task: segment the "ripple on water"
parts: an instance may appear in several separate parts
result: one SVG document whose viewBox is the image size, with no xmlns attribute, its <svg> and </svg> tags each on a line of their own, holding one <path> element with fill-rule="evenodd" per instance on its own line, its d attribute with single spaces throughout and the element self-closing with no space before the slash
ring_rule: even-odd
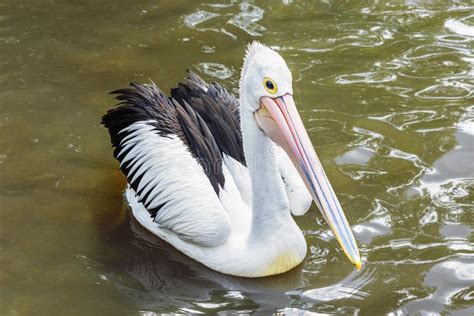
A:
<svg viewBox="0 0 474 316">
<path fill-rule="evenodd" d="M 202 45 L 202 51 L 209 54 L 214 53 L 215 49 L 215 47 L 211 46 L 204 45 L 203 47 Z"/>
<path fill-rule="evenodd" d="M 184 17 L 184 21 L 185 25 L 192 28 L 196 28 L 198 25 L 202 23 L 210 20 L 220 15 L 218 14 L 202 10 L 200 10 Z"/>
<path fill-rule="evenodd" d="M 246 298 L 242 291 L 229 290 L 231 291 L 227 291 L 227 293 L 222 296 L 232 299 L 239 300 L 244 300 Z"/>
<path fill-rule="evenodd" d="M 321 267 L 323 265 L 327 263 L 329 254 L 329 249 L 319 246 L 310 245 L 309 247 L 309 251 L 310 253 L 307 259 L 307 264 L 305 267 L 305 272 L 313 273 L 317 273 Z"/>
<path fill-rule="evenodd" d="M 262 36 L 266 28 L 256 23 L 262 19 L 264 14 L 264 10 L 256 5 L 245 2 L 240 3 L 240 12 L 232 17 L 228 22 L 244 31 L 250 35 L 255 36 Z"/>
<path fill-rule="evenodd" d="M 472 94 L 473 86 L 470 80 L 471 76 L 472 60 L 468 57 L 471 54 L 469 48 L 464 44 L 457 46 L 447 46 L 439 42 L 433 45 L 422 45 L 405 53 L 402 57 L 405 61 L 403 67 L 398 70 L 400 76 L 411 78 L 421 78 L 425 80 L 432 80 L 432 78 L 437 78 L 435 83 L 418 90 L 414 95 L 418 98 L 432 100 L 461 100 L 470 97 Z"/>
<path fill-rule="evenodd" d="M 232 38 L 233 39 L 238 38 L 233 34 L 228 31 L 223 27 L 220 27 L 220 25 L 225 24 L 226 18 L 225 14 L 216 13 L 203 10 L 199 10 L 184 17 L 184 23 L 187 27 L 203 32 L 209 31 L 216 32 L 223 34 Z"/>
<path fill-rule="evenodd" d="M 474 179 L 465 178 L 467 179 L 456 179 L 448 180 L 442 183 L 425 183 L 425 186 L 428 190 L 435 204 L 441 207 L 448 208 L 452 208 L 457 209 L 461 207 L 467 207 L 472 206 L 469 198 L 474 190 Z"/>
<path fill-rule="evenodd" d="M 434 289 L 433 293 L 424 298 L 411 301 L 401 308 L 394 314 L 403 313 L 413 313 L 428 312 L 440 314 L 447 311 L 446 309 L 455 304 L 457 310 L 465 312 L 472 315 L 472 308 L 474 288 L 474 264 L 471 257 L 443 261 L 433 266 L 426 275 L 424 280 L 425 286 L 430 287 Z"/>
<path fill-rule="evenodd" d="M 421 179 L 421 188 L 426 190 L 436 205 L 442 207 L 452 209 L 464 208 L 468 209 L 472 208 L 472 202 L 470 198 L 474 190 L 474 164 L 471 163 L 474 161 L 474 122 L 472 118 L 474 113 L 474 107 L 470 106 L 461 118 L 457 125 L 458 131 L 454 134 L 458 145 L 433 162 L 433 170 L 424 174 Z"/>
<path fill-rule="evenodd" d="M 225 65 L 217 63 L 200 63 L 196 65 L 196 68 L 208 75 L 222 80 L 227 79 L 233 76 L 235 72 L 234 69 L 225 66 Z"/>
<path fill-rule="evenodd" d="M 474 26 L 470 21 L 474 16 L 474 15 L 471 15 L 460 20 L 450 19 L 447 20 L 444 25 L 446 29 L 450 30 L 450 31 L 459 35 L 469 36 L 470 37 L 474 37 Z"/>
<path fill-rule="evenodd" d="M 341 75 L 336 78 L 336 83 L 341 84 L 350 84 L 365 83 L 369 84 L 376 83 L 384 83 L 394 81 L 396 80 L 396 75 L 388 72 L 378 71 L 373 72 L 367 72 L 361 73 L 347 74 Z"/>
<path fill-rule="evenodd" d="M 449 76 L 465 76 L 468 74 L 470 67 L 470 63 L 460 58 L 458 54 L 452 53 L 441 56 L 432 56 L 420 59 L 417 59 L 412 62 L 412 67 L 407 67 L 402 71 L 403 75 L 415 78 L 441 78 Z"/>
<path fill-rule="evenodd" d="M 438 41 L 447 43 L 456 44 L 464 44 L 474 40 L 466 36 L 449 34 L 443 34 L 441 35 L 437 35 L 436 38 Z"/>
<path fill-rule="evenodd" d="M 468 98 L 472 95 L 473 91 L 471 87 L 455 82 L 445 82 L 445 83 L 433 85 L 419 91 L 415 93 L 415 97 L 416 96 L 423 99 L 464 99 Z"/>
<path fill-rule="evenodd" d="M 272 33 L 282 36 L 274 43 L 279 45 L 275 49 L 286 51 L 297 54 L 301 57 L 305 56 L 309 59 L 313 58 L 313 53 L 322 53 L 332 51 L 340 51 L 353 49 L 354 47 L 361 48 L 369 48 L 383 46 L 388 40 L 392 39 L 396 31 L 389 26 L 383 21 L 372 22 L 362 21 L 360 16 L 355 15 L 350 17 L 348 22 L 339 21 L 336 23 L 327 23 L 327 19 L 320 19 L 320 15 L 315 18 L 287 19 L 284 21 L 287 28 L 283 29 L 284 34 Z M 318 30 L 316 36 L 314 30 Z M 294 29 L 299 30 L 294 33 Z"/>
<path fill-rule="evenodd" d="M 353 23 L 347 23 L 339 28 L 344 32 L 336 37 L 342 39 L 340 45 L 344 46 L 373 47 L 380 46 L 384 44 L 386 40 L 392 39 L 395 31 L 388 28 L 386 23 L 382 22 L 370 23 L 365 23 L 362 25 L 358 22 Z"/>
<path fill-rule="evenodd" d="M 438 214 L 435 209 L 434 207 L 430 207 L 426 210 L 428 211 L 420 218 L 419 222 L 421 227 L 423 227 L 430 224 L 438 222 Z"/>
<path fill-rule="evenodd" d="M 405 112 L 391 113 L 386 115 L 380 116 L 370 116 L 367 118 L 374 120 L 385 122 L 398 130 L 403 131 L 409 129 L 413 125 L 426 124 L 430 122 L 444 118 L 444 116 L 433 110 L 414 110 Z"/>
<path fill-rule="evenodd" d="M 453 54 L 459 53 L 460 48 L 456 47 L 442 45 L 430 44 L 424 44 L 419 46 L 418 46 L 413 49 L 409 49 L 406 53 L 403 54 L 402 58 L 406 60 L 414 60 L 430 58 L 443 56 Z"/>
<path fill-rule="evenodd" d="M 187 27 L 201 31 L 212 31 L 221 33 L 234 39 L 237 39 L 237 35 L 228 30 L 229 26 L 233 26 L 243 31 L 252 36 L 262 36 L 266 29 L 265 27 L 257 23 L 259 21 L 264 17 L 265 10 L 254 4 L 245 1 L 240 3 L 236 2 L 233 2 L 227 5 L 205 5 L 210 11 L 200 9 L 184 17 L 184 23 Z M 234 13 L 229 10 L 230 7 L 234 7 L 237 6 L 238 10 Z"/>
</svg>

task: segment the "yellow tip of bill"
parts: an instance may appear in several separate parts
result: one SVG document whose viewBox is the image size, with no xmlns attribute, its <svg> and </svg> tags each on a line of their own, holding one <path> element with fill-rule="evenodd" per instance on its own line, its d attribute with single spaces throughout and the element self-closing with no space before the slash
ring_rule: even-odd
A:
<svg viewBox="0 0 474 316">
<path fill-rule="evenodd" d="M 361 271 L 360 270 L 362 266 L 362 264 L 360 260 L 359 259 L 356 263 L 355 261 L 355 264 L 357 271 Z"/>
</svg>

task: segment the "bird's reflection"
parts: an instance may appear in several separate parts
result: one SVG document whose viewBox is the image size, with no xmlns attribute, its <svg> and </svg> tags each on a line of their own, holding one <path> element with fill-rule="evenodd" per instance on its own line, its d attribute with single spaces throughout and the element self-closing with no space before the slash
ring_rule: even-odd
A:
<svg viewBox="0 0 474 316">
<path fill-rule="evenodd" d="M 227 275 L 214 271 L 186 256 L 164 241 L 149 232 L 134 219 L 127 204 L 123 202 L 121 207 L 118 205 L 98 214 L 97 227 L 101 242 L 97 244 L 102 248 L 97 250 L 99 257 L 93 259 L 87 258 L 86 263 L 93 266 L 101 283 L 122 294 L 120 300 L 125 299 L 131 308 L 135 308 L 141 311 L 195 313 L 214 313 L 220 311 L 244 311 L 268 314 L 278 311 L 288 311 L 288 306 L 299 306 L 306 304 L 317 311 L 319 304 L 326 309 L 337 311 L 339 304 L 351 304 L 366 297 L 367 293 L 361 289 L 373 281 L 373 269 L 367 267 L 358 272 L 354 270 L 347 274 L 343 273 L 333 279 L 329 285 L 324 281 L 317 286 L 310 272 L 303 270 L 304 262 L 291 271 L 276 276 L 260 278 L 244 278 Z"/>
<path fill-rule="evenodd" d="M 180 306 L 184 312 L 219 310 L 246 309 L 254 311 L 274 311 L 289 305 L 293 298 L 285 293 L 305 286 L 301 265 L 286 273 L 271 277 L 253 279 L 229 276 L 214 271 L 186 256 L 165 242 L 147 231 L 130 215 L 128 207 L 124 203 L 121 217 L 125 219 L 122 224 L 113 223 L 107 239 L 109 243 L 119 240 L 121 251 L 119 263 L 114 262 L 109 265 L 119 265 L 113 274 L 108 273 L 108 278 L 113 286 L 141 308 L 164 311 L 176 310 L 176 306 Z M 127 276 L 123 275 L 125 270 Z"/>
</svg>

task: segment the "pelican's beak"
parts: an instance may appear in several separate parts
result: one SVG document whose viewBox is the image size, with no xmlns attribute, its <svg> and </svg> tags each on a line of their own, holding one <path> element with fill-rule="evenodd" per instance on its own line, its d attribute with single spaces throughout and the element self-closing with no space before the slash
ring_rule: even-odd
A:
<svg viewBox="0 0 474 316">
<path fill-rule="evenodd" d="M 261 107 L 255 114 L 258 124 L 271 139 L 282 147 L 287 153 L 295 165 L 319 209 L 328 223 L 345 254 L 358 270 L 361 268 L 361 263 L 359 251 L 351 229 L 348 223 L 337 198 L 327 178 L 296 108 L 292 95 L 287 94 L 281 97 L 272 98 L 268 97 L 263 97 L 260 99 Z"/>
</svg>

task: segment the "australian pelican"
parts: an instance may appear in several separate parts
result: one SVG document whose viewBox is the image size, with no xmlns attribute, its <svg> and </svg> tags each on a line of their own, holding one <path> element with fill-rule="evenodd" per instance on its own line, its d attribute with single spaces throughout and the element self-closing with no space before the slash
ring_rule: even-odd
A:
<svg viewBox="0 0 474 316">
<path fill-rule="evenodd" d="M 132 83 L 130 88 L 114 91 L 120 104 L 104 116 L 102 122 L 109 131 L 114 150 L 114 157 L 119 160 L 121 168 L 128 181 L 125 195 L 134 216 L 144 227 L 190 257 L 219 272 L 244 277 L 262 277 L 286 272 L 301 263 L 307 252 L 305 238 L 291 216 L 304 214 L 314 200 L 350 261 L 359 269 L 361 264 L 358 248 L 344 213 L 316 155 L 293 100 L 292 76 L 283 58 L 267 46 L 254 42 L 248 46 L 241 74 L 239 100 L 217 83 L 208 84 L 192 72 L 188 72 L 187 80 L 171 90 L 171 98 L 167 96 L 153 84 Z"/>
</svg>

